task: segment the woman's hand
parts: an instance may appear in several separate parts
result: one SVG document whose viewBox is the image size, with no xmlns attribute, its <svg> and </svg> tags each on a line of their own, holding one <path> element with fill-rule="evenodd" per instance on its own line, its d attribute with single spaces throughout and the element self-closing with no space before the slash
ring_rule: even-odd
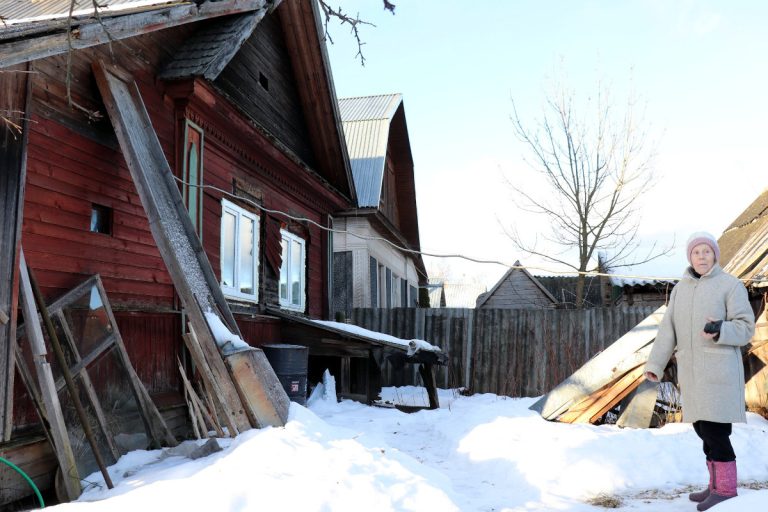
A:
<svg viewBox="0 0 768 512">
<path fill-rule="evenodd" d="M 645 371 L 645 376 L 648 381 L 655 382 L 659 382 L 659 378 L 657 375 L 650 371 Z"/>
<path fill-rule="evenodd" d="M 705 332 L 707 331 L 702 329 L 701 336 L 708 339 L 712 339 L 716 341 L 719 337 L 720 333 L 720 327 L 722 324 L 722 320 L 715 319 L 711 317 L 707 317 L 707 321 L 708 323 L 712 322 L 716 323 L 717 330 L 709 332 Z"/>
</svg>

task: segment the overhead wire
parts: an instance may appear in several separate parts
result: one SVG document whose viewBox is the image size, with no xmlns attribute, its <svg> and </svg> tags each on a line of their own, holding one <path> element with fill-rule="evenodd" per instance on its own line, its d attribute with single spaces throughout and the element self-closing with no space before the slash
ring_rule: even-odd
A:
<svg viewBox="0 0 768 512">
<path fill-rule="evenodd" d="M 535 266 L 510 264 L 499 260 L 475 258 L 461 254 L 442 254 L 413 249 L 401 246 L 388 239 L 382 237 L 366 235 L 343 229 L 339 229 L 325 226 L 309 218 L 295 215 L 279 210 L 267 208 L 247 197 L 241 196 L 210 184 L 194 184 L 186 181 L 174 175 L 174 180 L 191 187 L 214 190 L 231 198 L 245 202 L 266 213 L 280 215 L 288 219 L 298 222 L 303 222 L 311 224 L 322 230 L 333 233 L 349 235 L 367 241 L 378 241 L 386 243 L 396 249 L 406 253 L 437 258 L 450 258 L 461 259 L 480 264 L 495 264 L 509 269 L 522 270 L 533 270 L 556 275 L 570 275 L 575 276 L 582 275 L 588 277 L 603 277 L 649 281 L 659 281 L 674 282 L 679 281 L 681 277 L 671 277 L 653 276 L 638 274 L 624 274 L 607 272 L 564 270 L 555 270 L 550 268 Z M 754 282 L 766 282 L 768 279 L 758 278 L 744 278 L 739 279 L 745 283 Z"/>
</svg>

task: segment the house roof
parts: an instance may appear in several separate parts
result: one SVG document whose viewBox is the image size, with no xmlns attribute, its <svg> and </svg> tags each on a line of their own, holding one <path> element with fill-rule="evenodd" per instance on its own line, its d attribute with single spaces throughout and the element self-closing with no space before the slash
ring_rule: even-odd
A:
<svg viewBox="0 0 768 512">
<path fill-rule="evenodd" d="M 12 0 L 4 2 L 2 14 L 5 24 L 11 25 L 67 19 L 69 15 L 71 0 Z M 176 0 L 101 0 L 98 2 L 100 15 L 107 16 L 126 13 L 153 7 L 184 3 Z M 76 2 L 72 14 L 73 19 L 77 20 L 83 17 L 91 17 L 94 13 L 93 2 Z"/>
<path fill-rule="evenodd" d="M 741 279 L 749 279 L 753 280 L 751 284 L 756 287 L 768 286 L 768 281 L 763 283 L 763 279 L 768 279 L 768 190 L 765 190 L 728 226 L 718 240 L 721 254 L 720 263 L 726 271 Z"/>
<path fill-rule="evenodd" d="M 99 5 L 106 4 L 95 16 L 91 6 L 75 11 L 80 14 L 69 19 L 69 0 L 44 0 L 40 2 L 16 2 L 20 4 L 29 4 L 15 11 L 3 5 L 2 20 L 0 24 L 0 41 L 8 41 L 3 43 L 1 68 L 65 53 L 71 50 L 86 48 L 143 34 L 223 16 L 274 9 L 280 0 L 234 0 L 206 1 L 199 5 L 194 1 L 138 0 L 114 0 L 100 1 Z M 70 37 L 68 32 L 70 27 L 75 37 Z"/>
<path fill-rule="evenodd" d="M 372 208 L 379 209 L 387 158 L 391 159 L 397 183 L 396 192 L 398 219 L 390 219 L 408 243 L 410 249 L 420 252 L 420 244 L 413 161 L 408 133 L 403 99 L 400 93 L 339 99 L 339 110 L 343 126 L 359 208 Z M 421 276 L 426 277 L 426 271 L 421 254 L 413 256 Z"/>
<path fill-rule="evenodd" d="M 443 307 L 448 308 L 467 308 L 474 309 L 479 295 L 483 294 L 488 289 L 485 285 L 474 283 L 453 283 L 444 281 L 440 282 L 434 279 L 430 279 L 430 287 L 439 286 L 430 290 L 430 307 L 435 308 Z M 442 299 L 444 299 L 445 305 L 441 304 Z"/>
<path fill-rule="evenodd" d="M 403 105 L 401 93 L 384 95 L 339 99 L 339 107 L 352 169 L 352 173 L 357 194 L 359 207 L 378 207 L 382 191 L 382 185 L 392 122 L 397 111 Z"/>
<path fill-rule="evenodd" d="M 544 296 L 552 302 L 552 304 L 557 304 L 558 300 L 543 286 L 541 282 L 528 271 L 519 261 L 515 262 L 513 267 L 508 269 L 508 270 L 489 292 L 484 294 L 478 298 L 476 307 L 480 307 L 488 301 L 505 281 L 506 281 L 516 272 L 521 272 L 541 291 Z"/>
<path fill-rule="evenodd" d="M 165 80 L 180 79 L 198 76 L 202 76 L 211 81 L 215 80 L 227 64 L 237 52 L 245 41 L 251 34 L 266 12 L 262 10 L 224 18 L 220 22 L 211 24 L 205 27 L 186 40 L 184 44 L 177 50 L 173 59 L 165 65 L 157 77 Z"/>
<path fill-rule="evenodd" d="M 3 22 L 0 26 L 0 41 L 3 57 L 0 68 L 101 44 L 187 24 L 213 20 L 199 25 L 201 29 L 194 33 L 179 50 L 174 60 L 163 71 L 163 78 L 184 78 L 200 76 L 213 81 L 235 55 L 261 19 L 274 9 L 280 20 L 295 77 L 315 160 L 314 169 L 332 188 L 354 204 L 356 196 L 327 55 L 323 41 L 318 8 L 314 0 L 293 0 L 287 3 L 276 0 L 209 0 L 204 2 L 156 0 L 101 0 L 98 20 L 89 1 L 79 3 L 88 6 L 75 11 L 81 15 L 73 20 L 76 37 L 69 39 L 67 26 L 70 0 L 42 0 L 38 2 L 14 2 L 15 9 L 2 12 Z"/>
</svg>

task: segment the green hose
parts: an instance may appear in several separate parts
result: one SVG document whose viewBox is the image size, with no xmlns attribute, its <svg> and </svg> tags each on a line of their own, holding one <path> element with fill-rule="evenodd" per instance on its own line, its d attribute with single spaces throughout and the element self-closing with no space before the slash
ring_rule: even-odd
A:
<svg viewBox="0 0 768 512">
<path fill-rule="evenodd" d="M 13 463 L 6 459 L 0 456 L 0 462 L 4 463 L 19 473 L 29 484 L 32 488 L 36 495 L 40 503 L 40 508 L 46 508 L 41 494 L 38 488 L 27 474 L 17 466 Z"/>
</svg>

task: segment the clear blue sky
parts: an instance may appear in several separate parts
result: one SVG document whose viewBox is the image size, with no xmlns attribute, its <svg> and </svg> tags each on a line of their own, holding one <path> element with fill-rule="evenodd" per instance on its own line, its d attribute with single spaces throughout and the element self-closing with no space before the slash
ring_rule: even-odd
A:
<svg viewBox="0 0 768 512">
<path fill-rule="evenodd" d="M 338 0 L 334 4 L 377 25 L 363 28 L 365 67 L 355 57 L 357 46 L 347 27 L 329 26 L 334 43 L 328 46 L 338 97 L 402 92 L 415 165 L 422 250 L 434 252 L 453 253 L 556 269 L 553 265 L 518 252 L 500 228 L 516 222 L 523 235 L 535 236 L 542 219 L 527 217 L 510 202 L 511 192 L 502 176 L 527 184 L 532 173 L 522 159 L 526 152 L 514 135 L 510 119 L 512 97 L 525 120 L 538 114 L 553 76 L 564 74 L 579 96 L 594 92 L 598 78 L 609 85 L 617 100 L 625 99 L 630 87 L 641 101 L 647 134 L 656 144 L 656 185 L 643 201 L 641 239 L 644 244 L 677 242 L 674 254 L 631 271 L 648 275 L 679 276 L 685 263 L 682 248 L 689 233 L 703 228 L 718 236 L 767 185 L 764 119 L 768 119 L 768 39 L 764 25 L 768 17 L 768 1 L 611 1 L 399 0 L 394 16 L 383 10 L 381 0 Z M 476 276 L 491 284 L 505 269 L 449 260 L 454 275 Z"/>
</svg>

